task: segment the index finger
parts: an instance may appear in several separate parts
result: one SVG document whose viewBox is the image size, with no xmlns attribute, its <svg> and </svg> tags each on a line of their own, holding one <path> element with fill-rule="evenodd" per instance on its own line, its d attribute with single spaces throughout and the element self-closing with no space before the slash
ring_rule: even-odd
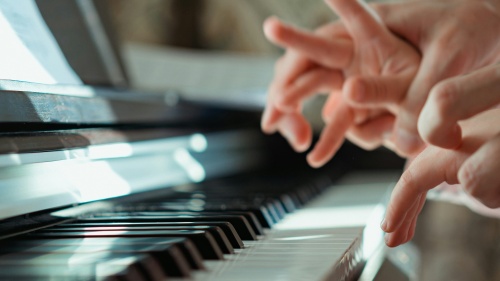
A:
<svg viewBox="0 0 500 281">
<path fill-rule="evenodd" d="M 313 61 L 323 66 L 334 68 L 345 68 L 351 61 L 353 53 L 351 41 L 344 38 L 337 38 L 337 40 L 330 40 L 311 32 L 299 29 L 285 24 L 276 18 L 270 17 L 264 24 L 264 31 L 267 38 L 274 43 L 284 48 L 291 49 L 304 55 Z"/>
<path fill-rule="evenodd" d="M 401 107 L 395 127 L 395 143 L 398 149 L 402 151 L 405 155 L 411 155 L 416 153 L 423 147 L 423 143 L 419 135 L 417 126 L 418 122 L 418 118 L 432 88 L 440 81 L 456 74 L 456 69 L 453 68 L 455 58 L 453 54 L 449 53 L 454 51 L 442 50 L 435 46 L 429 49 L 423 58 L 421 64 L 415 77 L 409 88 L 405 100 L 401 103 Z M 448 51 L 448 54 L 443 53 Z"/>
<path fill-rule="evenodd" d="M 451 156 L 453 152 L 433 147 L 428 147 L 415 159 L 403 174 L 393 190 L 387 210 L 385 218 L 382 224 L 382 229 L 386 232 L 391 233 L 397 230 L 402 224 L 409 210 L 415 203 L 418 199 L 420 195 L 435 187 L 439 184 L 448 180 L 447 174 L 453 160 Z"/>
<path fill-rule="evenodd" d="M 387 38 L 388 32 L 376 13 L 363 1 L 353 0 L 326 0 L 326 3 L 342 18 L 347 29 L 356 42 L 366 42 L 373 39 Z"/>
<path fill-rule="evenodd" d="M 445 148 L 455 148 L 461 143 L 461 132 L 458 122 L 469 118 L 500 103 L 500 80 L 498 73 L 500 65 L 491 65 L 477 71 L 461 76 L 454 77 L 441 82 L 432 89 L 428 99 L 420 114 L 418 122 L 418 129 L 423 138 L 430 143 Z"/>
</svg>

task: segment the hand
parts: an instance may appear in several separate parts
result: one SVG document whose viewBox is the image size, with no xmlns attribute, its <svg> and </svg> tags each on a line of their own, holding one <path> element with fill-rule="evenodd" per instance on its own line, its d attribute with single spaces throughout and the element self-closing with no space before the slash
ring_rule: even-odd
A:
<svg viewBox="0 0 500 281">
<path fill-rule="evenodd" d="M 358 1 L 346 0 L 331 0 L 326 1 L 336 10 L 344 21 L 345 26 L 338 23 L 326 26 L 314 34 L 291 28 L 275 20 L 268 21 L 265 25 L 266 34 L 271 41 L 288 49 L 286 55 L 277 63 L 276 76 L 270 88 L 269 101 L 263 116 L 262 127 L 265 132 L 270 133 L 280 131 L 297 151 L 304 151 L 310 144 L 310 129 L 300 113 L 300 105 L 305 98 L 324 88 L 333 92 L 324 108 L 323 115 L 326 122 L 326 126 L 316 146 L 308 156 L 308 162 L 313 166 L 321 166 L 332 157 L 341 143 L 346 133 L 359 136 L 378 135 L 379 140 L 381 133 L 390 131 L 394 117 L 386 110 L 354 111 L 337 92 L 343 92 L 347 95 L 365 94 L 366 91 L 375 90 L 382 84 L 390 88 L 391 92 L 405 93 L 419 65 L 419 56 L 411 47 L 393 35 Z M 328 70 L 317 66 L 328 66 Z"/>
<path fill-rule="evenodd" d="M 463 142 L 457 150 L 449 150 L 433 146 L 426 148 L 410 165 L 404 173 L 394 189 L 387 209 L 386 216 L 382 224 L 382 228 L 386 233 L 386 244 L 392 247 L 408 242 L 414 236 L 417 218 L 424 204 L 427 191 L 444 182 L 451 184 L 461 184 L 463 189 L 471 196 L 475 198 L 490 208 L 500 208 L 500 177 L 498 173 L 500 166 L 497 155 L 500 155 L 500 109 L 491 109 L 460 123 L 463 134 Z"/>
<path fill-rule="evenodd" d="M 451 148 L 459 146 L 462 139 L 461 130 L 458 121 L 467 119 L 483 111 L 496 106 L 500 103 L 500 64 L 493 64 L 466 75 L 450 78 L 439 83 L 431 90 L 429 97 L 424 106 L 418 120 L 418 129 L 423 138 L 441 146 Z"/>
<path fill-rule="evenodd" d="M 433 94 L 430 98 L 435 100 L 434 104 L 447 106 L 452 102 L 447 99 L 455 94 L 459 95 L 459 89 L 453 89 L 455 80 L 443 84 L 439 87 L 433 88 L 438 82 L 451 77 L 467 73 L 498 61 L 500 56 L 500 0 L 475 1 L 469 0 L 443 0 L 439 1 L 429 0 L 414 0 L 385 3 L 379 3 L 372 5 L 389 29 L 396 34 L 404 38 L 419 49 L 422 54 L 422 62 L 417 74 L 406 96 L 400 96 L 401 92 L 392 92 L 384 87 L 380 87 L 378 92 L 369 92 L 361 99 L 350 98 L 349 103 L 357 105 L 392 104 L 397 103 L 402 107 L 398 114 L 395 127 L 396 133 L 393 139 L 397 148 L 405 154 L 410 155 L 422 148 L 422 143 L 417 135 L 419 130 L 424 140 L 431 144 L 447 148 L 455 148 L 459 143 L 459 131 L 447 120 L 433 120 L 433 125 L 428 127 L 426 122 L 431 114 L 426 112 L 419 121 L 419 115 L 432 89 Z M 443 133 L 439 130 L 442 126 L 449 128 Z M 437 110 L 426 107 L 426 111 Z M 479 77 L 485 73 L 476 73 Z"/>
</svg>

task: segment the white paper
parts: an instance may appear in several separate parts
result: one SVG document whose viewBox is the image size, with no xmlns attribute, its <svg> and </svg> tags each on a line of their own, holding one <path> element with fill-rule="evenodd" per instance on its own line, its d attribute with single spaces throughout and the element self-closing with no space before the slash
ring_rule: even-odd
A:
<svg viewBox="0 0 500 281">
<path fill-rule="evenodd" d="M 162 91 L 172 90 L 180 93 L 183 98 L 254 109 L 262 109 L 266 104 L 267 88 L 271 81 L 276 57 L 229 53 L 185 50 L 180 49 L 133 44 L 126 44 L 124 51 L 124 57 L 129 68 L 129 73 L 134 87 L 145 90 Z"/>
<path fill-rule="evenodd" d="M 9 80 L 14 80 L 48 84 L 83 84 L 79 78 L 69 65 L 53 36 L 42 17 L 34 0 L 0 0 L 0 79 Z"/>
</svg>

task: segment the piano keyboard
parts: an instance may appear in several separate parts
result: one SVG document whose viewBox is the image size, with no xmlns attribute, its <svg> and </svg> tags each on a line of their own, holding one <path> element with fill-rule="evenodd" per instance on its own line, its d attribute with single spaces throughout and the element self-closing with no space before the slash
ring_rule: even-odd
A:
<svg viewBox="0 0 500 281">
<path fill-rule="evenodd" d="M 0 280 L 244 280 L 352 280 L 358 276 L 368 255 L 367 248 L 375 248 L 382 243 L 382 236 L 377 227 L 383 212 L 380 202 L 389 184 L 356 184 L 343 181 L 334 185 L 326 176 L 309 181 L 282 183 L 284 179 L 272 179 L 263 184 L 261 180 L 248 179 L 244 182 L 225 182 L 215 181 L 209 184 L 184 186 L 171 189 L 164 195 L 132 202 L 125 200 L 114 202 L 112 206 L 102 210 L 82 213 L 70 221 L 0 241 Z M 63 215 L 72 211 L 64 210 L 53 214 Z"/>
</svg>

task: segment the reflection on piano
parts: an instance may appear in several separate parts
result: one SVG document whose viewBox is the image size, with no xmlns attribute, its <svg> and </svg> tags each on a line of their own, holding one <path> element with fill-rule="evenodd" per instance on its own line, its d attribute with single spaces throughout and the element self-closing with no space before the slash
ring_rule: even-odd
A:
<svg viewBox="0 0 500 281">
<path fill-rule="evenodd" d="M 290 152 L 282 139 L 263 136 L 258 130 L 258 114 L 183 101 L 175 95 L 141 93 L 109 86 L 123 85 L 124 73 L 116 77 L 118 68 L 96 64 L 106 81 L 99 80 L 100 87 L 91 86 L 95 73 L 80 65 L 85 60 L 68 60 L 87 86 L 47 85 L 15 81 L 0 81 L 0 280 L 352 280 L 359 277 L 367 261 L 381 249 L 382 235 L 377 225 L 384 212 L 383 202 L 389 183 L 384 175 L 351 176 L 353 154 L 341 153 L 328 167 L 318 170 L 307 169 L 302 158 Z M 43 16 L 48 17 L 50 5 L 64 5 L 69 13 L 87 20 L 96 7 L 91 1 L 64 1 L 37 1 Z M 94 47 L 93 59 L 112 49 L 103 46 L 100 36 L 89 36 L 87 44 Z M 49 25 L 66 55 L 71 53 L 63 42 L 69 33 L 56 29 L 53 17 Z M 94 35 L 101 26 L 83 21 L 76 28 Z"/>
</svg>

